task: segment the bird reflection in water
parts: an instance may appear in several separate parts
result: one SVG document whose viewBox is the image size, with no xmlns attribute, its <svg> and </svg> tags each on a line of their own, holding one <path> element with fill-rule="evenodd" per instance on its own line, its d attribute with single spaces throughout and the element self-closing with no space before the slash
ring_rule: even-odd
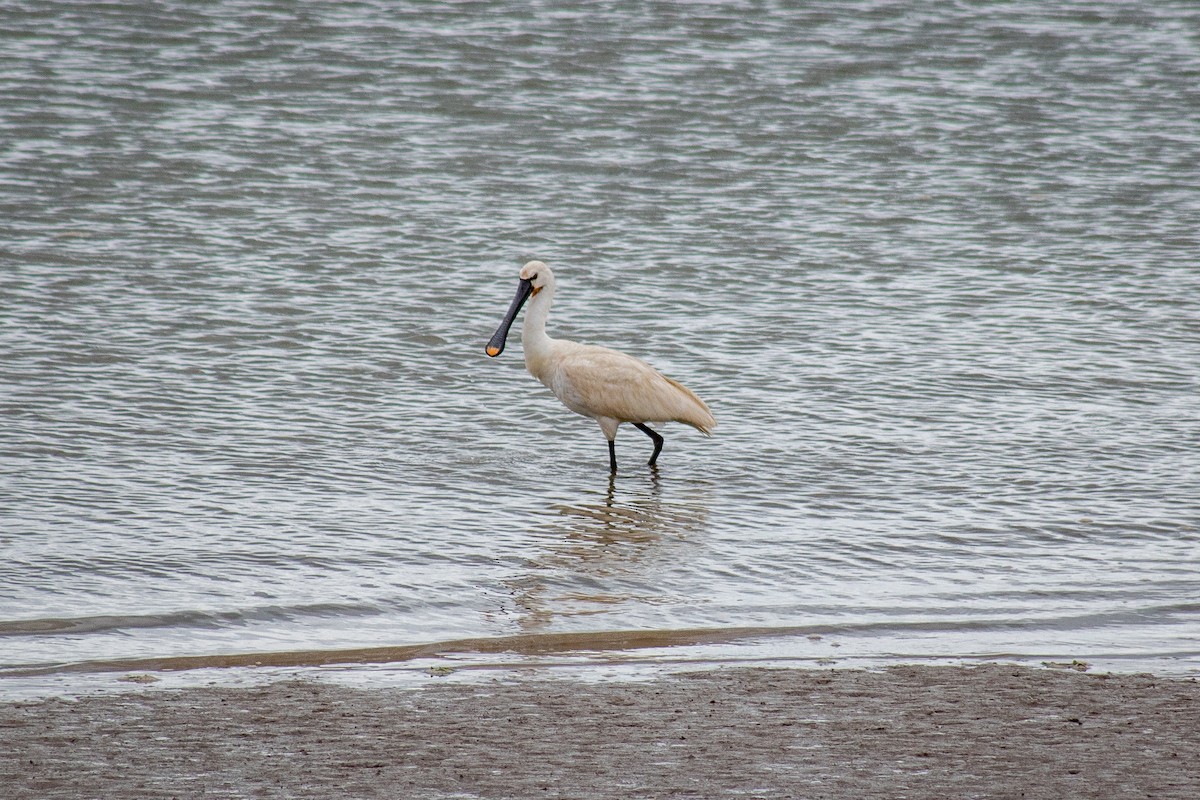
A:
<svg viewBox="0 0 1200 800">
<path fill-rule="evenodd" d="M 595 615 L 611 615 L 615 619 L 604 628 L 630 627 L 630 614 L 637 618 L 636 606 L 660 606 L 690 601 L 685 595 L 672 593 L 670 582 L 663 579 L 664 567 L 687 562 L 687 552 L 695 547 L 693 536 L 707 527 L 707 506 L 695 500 L 663 500 L 662 481 L 656 469 L 644 476 L 619 481 L 611 474 L 601 501 L 553 505 L 549 510 L 554 516 L 537 531 L 548 545 L 544 554 L 529 562 L 529 572 L 506 581 L 522 631 L 534 632 L 545 629 L 557 619 Z"/>
</svg>

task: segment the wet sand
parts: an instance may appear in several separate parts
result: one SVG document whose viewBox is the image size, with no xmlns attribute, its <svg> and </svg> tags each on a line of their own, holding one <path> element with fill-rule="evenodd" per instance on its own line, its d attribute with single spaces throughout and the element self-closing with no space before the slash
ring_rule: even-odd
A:
<svg viewBox="0 0 1200 800">
<path fill-rule="evenodd" d="M 731 669 L 667 676 L 648 682 L 593 683 L 532 677 L 450 684 L 432 676 L 422 689 L 351 689 L 318 682 L 289 681 L 258 688 L 134 689 L 127 694 L 0 704 L 0 798 L 342 798 L 656 798 L 660 797 L 947 798 L 1200 798 L 1200 681 L 1139 675 L 1101 675 L 993 664 L 978 667 L 904 666 L 882 671 Z"/>
</svg>

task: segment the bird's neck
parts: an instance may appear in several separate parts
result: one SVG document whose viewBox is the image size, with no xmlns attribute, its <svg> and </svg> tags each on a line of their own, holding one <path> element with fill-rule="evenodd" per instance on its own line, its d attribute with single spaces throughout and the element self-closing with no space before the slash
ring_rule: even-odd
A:
<svg viewBox="0 0 1200 800">
<path fill-rule="evenodd" d="M 526 363 L 530 370 L 535 371 L 533 366 L 547 357 L 554 341 L 547 334 L 545 328 L 548 315 L 553 300 L 554 288 L 546 285 L 537 295 L 532 297 L 526 312 L 522 328 L 522 342 Z"/>
</svg>

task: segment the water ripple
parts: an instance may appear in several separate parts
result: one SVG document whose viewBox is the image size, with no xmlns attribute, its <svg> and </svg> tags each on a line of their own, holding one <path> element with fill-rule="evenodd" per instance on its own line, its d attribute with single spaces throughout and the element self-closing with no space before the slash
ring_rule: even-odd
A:
<svg viewBox="0 0 1200 800">
<path fill-rule="evenodd" d="M 924 631 L 956 652 L 1038 650 L 1047 639 L 1108 651 L 1116 638 L 1148 653 L 1189 653 L 1200 515 L 1194 443 L 1200 440 L 1200 275 L 1195 268 L 1200 104 L 1194 35 L 1200 16 L 1188 3 L 967 6 L 838 2 L 817 8 L 544 3 L 508 8 L 317 3 L 299 9 L 250 0 L 203 8 L 171 1 L 147 8 L 17 0 L 0 11 L 0 617 L 11 664 L 398 645 L 461 638 L 734 628 Z M 596 425 L 566 412 L 522 370 L 518 348 L 492 362 L 481 351 L 511 295 L 517 266 L 533 256 L 554 264 L 562 286 L 550 326 L 561 336 L 629 349 L 698 391 L 721 422 L 712 441 L 671 426 L 658 472 L 644 469 L 645 437 L 623 430 L 614 481 Z"/>
</svg>

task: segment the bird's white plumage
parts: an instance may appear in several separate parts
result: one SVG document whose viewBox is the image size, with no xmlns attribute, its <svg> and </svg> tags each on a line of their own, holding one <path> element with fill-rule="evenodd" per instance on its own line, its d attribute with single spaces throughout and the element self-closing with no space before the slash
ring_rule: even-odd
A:
<svg viewBox="0 0 1200 800">
<path fill-rule="evenodd" d="M 716 421 L 705 403 L 683 385 L 663 375 L 644 361 L 612 349 L 550 338 L 545 331 L 545 324 L 555 291 L 555 279 L 550 269 L 542 262 L 532 260 L 522 268 L 521 279 L 531 281 L 532 292 L 522 329 L 522 340 L 526 365 L 530 373 L 548 387 L 570 410 L 596 420 L 609 440 L 614 440 L 620 423 L 634 423 L 678 421 L 689 425 L 708 435 L 716 425 Z"/>
<path fill-rule="evenodd" d="M 679 421 L 689 424 L 707 434 L 716 423 L 706 405 L 688 389 L 658 372 L 645 362 L 615 350 L 567 341 L 556 341 L 549 347 L 549 356 L 538 353 L 531 359 L 527 350 L 526 362 L 528 370 L 544 384 L 572 411 L 598 420 L 608 438 L 614 438 L 618 423 Z"/>
</svg>

